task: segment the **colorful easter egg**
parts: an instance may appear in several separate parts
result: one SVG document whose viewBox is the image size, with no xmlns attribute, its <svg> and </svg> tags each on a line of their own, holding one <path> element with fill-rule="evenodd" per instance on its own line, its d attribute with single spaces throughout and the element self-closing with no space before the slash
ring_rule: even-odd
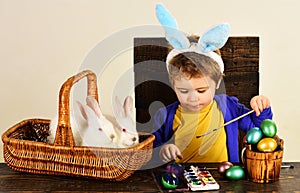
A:
<svg viewBox="0 0 300 193">
<path fill-rule="evenodd" d="M 277 143 L 275 139 L 271 138 L 264 138 L 260 140 L 257 145 L 257 149 L 262 152 L 273 152 L 277 147 Z"/>
<path fill-rule="evenodd" d="M 162 184 L 165 188 L 170 189 L 174 189 L 178 186 L 179 182 L 179 181 L 175 174 L 173 173 L 165 173 L 162 177 L 161 182 L 162 180 Z"/>
<path fill-rule="evenodd" d="M 263 134 L 267 137 L 270 137 L 271 138 L 275 136 L 277 132 L 277 127 L 274 121 L 269 119 L 265 119 L 264 122 L 263 120 L 260 126 L 261 129 Z"/>
<path fill-rule="evenodd" d="M 222 162 L 219 164 L 217 169 L 218 173 L 224 176 L 225 176 L 225 174 L 226 170 L 233 166 L 233 164 L 231 162 L 225 161 L 223 162 Z"/>
<path fill-rule="evenodd" d="M 174 173 L 179 180 L 182 180 L 184 177 L 184 167 L 180 164 L 176 162 L 170 162 L 172 163 L 168 163 L 166 167 L 166 173 Z"/>
<path fill-rule="evenodd" d="M 262 133 L 261 129 L 257 127 L 253 127 L 255 128 L 252 128 L 248 131 L 246 135 L 246 139 L 247 143 L 252 144 L 257 144 L 262 137 L 263 136 Z"/>
<path fill-rule="evenodd" d="M 233 166 L 226 170 L 225 175 L 227 179 L 232 180 L 239 180 L 243 178 L 244 178 L 245 174 L 244 170 L 241 166 L 235 165 L 237 166 Z"/>
</svg>

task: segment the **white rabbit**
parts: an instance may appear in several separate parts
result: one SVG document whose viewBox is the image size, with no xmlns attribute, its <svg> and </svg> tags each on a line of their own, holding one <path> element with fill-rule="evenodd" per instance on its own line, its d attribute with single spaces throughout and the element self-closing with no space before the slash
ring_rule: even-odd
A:
<svg viewBox="0 0 300 193">
<path fill-rule="evenodd" d="M 83 105 L 80 109 L 82 114 L 86 119 L 88 123 L 88 128 L 84 131 L 80 132 L 82 139 L 82 145 L 86 146 L 103 147 L 113 148 L 117 147 L 117 135 L 114 129 L 114 127 L 112 123 L 102 114 L 98 103 L 93 96 L 88 96 L 86 99 L 87 105 Z"/>
<path fill-rule="evenodd" d="M 128 96 L 127 96 L 124 101 L 123 106 L 117 96 L 115 99 L 115 102 L 113 106 L 115 117 L 116 122 L 114 122 L 115 130 L 117 134 L 118 138 L 117 143 L 118 141 L 118 146 L 124 148 L 133 146 L 139 143 L 139 136 L 134 122 L 131 116 L 133 109 L 133 101 L 132 97 Z"/>
<path fill-rule="evenodd" d="M 135 125 L 133 120 L 131 116 L 133 109 L 133 100 L 130 96 L 126 97 L 123 106 L 117 96 L 115 99 L 114 108 L 115 118 L 108 116 L 104 116 L 101 111 L 98 103 L 95 98 L 91 96 L 87 96 L 86 101 L 87 105 L 82 105 L 78 100 L 75 106 L 73 116 L 70 118 L 72 130 L 76 146 L 104 147 L 109 148 L 124 148 L 133 146 L 139 143 L 139 136 Z M 49 143 L 53 143 L 54 141 L 57 124 L 57 117 L 51 121 L 50 128 L 50 135 L 47 139 Z"/>
<path fill-rule="evenodd" d="M 105 116 L 101 112 L 100 108 L 97 101 L 91 95 L 86 98 L 87 105 L 83 105 L 78 101 L 74 107 L 74 111 L 70 119 L 73 134 L 76 146 L 86 146 L 107 147 L 117 147 L 116 143 L 117 135 L 111 122 L 107 120 Z M 49 132 L 50 134 L 47 138 L 47 142 L 51 144 L 54 142 L 55 136 L 58 121 L 57 117 L 52 120 L 50 124 L 50 128 Z"/>
</svg>

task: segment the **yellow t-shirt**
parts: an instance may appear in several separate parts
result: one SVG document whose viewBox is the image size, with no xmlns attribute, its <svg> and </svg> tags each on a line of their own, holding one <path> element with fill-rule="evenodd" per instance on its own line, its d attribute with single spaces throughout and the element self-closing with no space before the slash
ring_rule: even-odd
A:
<svg viewBox="0 0 300 193">
<path fill-rule="evenodd" d="M 218 162 L 227 161 L 228 159 L 226 141 L 226 135 L 224 127 L 218 130 L 200 138 L 196 138 L 196 136 L 201 135 L 210 130 L 217 128 L 224 123 L 224 118 L 222 112 L 218 109 L 216 101 L 213 101 L 212 103 L 200 111 L 200 113 L 183 112 L 180 104 L 176 112 L 173 123 L 173 127 L 175 138 L 174 137 L 175 145 L 180 149 L 183 159 L 177 159 L 176 161 L 183 163 L 190 162 Z"/>
</svg>

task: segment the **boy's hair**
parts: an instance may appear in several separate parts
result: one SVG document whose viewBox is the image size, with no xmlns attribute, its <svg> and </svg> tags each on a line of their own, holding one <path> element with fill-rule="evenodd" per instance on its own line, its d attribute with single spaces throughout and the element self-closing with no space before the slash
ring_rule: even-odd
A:
<svg viewBox="0 0 300 193">
<path fill-rule="evenodd" d="M 171 82 L 172 86 L 173 84 L 175 79 L 177 80 L 183 77 L 184 76 L 190 79 L 191 78 L 200 78 L 204 76 L 207 76 L 214 80 L 217 85 L 219 81 L 222 77 L 222 74 L 219 66 L 214 60 L 207 56 L 202 55 L 194 52 L 186 52 L 177 55 L 170 61 L 169 68 L 169 78 Z"/>
<path fill-rule="evenodd" d="M 191 78 L 200 78 L 204 76 L 207 76 L 214 80 L 217 85 L 219 81 L 223 76 L 223 72 L 222 74 L 219 64 L 216 61 L 209 57 L 204 55 L 199 54 L 195 52 L 184 52 L 177 55 L 169 61 L 169 78 L 172 85 L 174 84 L 174 80 L 177 79 L 175 80 L 181 79 L 183 75 L 184 76 L 190 79 Z M 190 42 L 198 41 L 199 37 L 194 35 L 189 37 Z M 220 51 L 218 50 L 215 52 L 220 55 Z"/>
</svg>

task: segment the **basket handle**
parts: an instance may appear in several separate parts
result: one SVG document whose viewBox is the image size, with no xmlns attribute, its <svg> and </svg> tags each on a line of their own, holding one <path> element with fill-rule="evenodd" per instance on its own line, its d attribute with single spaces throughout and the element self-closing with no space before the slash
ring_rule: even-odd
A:
<svg viewBox="0 0 300 193">
<path fill-rule="evenodd" d="M 88 96 L 92 96 L 98 101 L 97 76 L 90 70 L 85 70 L 71 77 L 67 80 L 65 81 L 60 90 L 59 97 L 59 105 L 58 124 L 55 137 L 54 144 L 56 146 L 63 146 L 74 147 L 75 145 L 74 137 L 73 136 L 70 121 L 70 94 L 72 86 L 80 80 L 84 78 L 85 77 L 87 77 L 87 94 Z"/>
</svg>

